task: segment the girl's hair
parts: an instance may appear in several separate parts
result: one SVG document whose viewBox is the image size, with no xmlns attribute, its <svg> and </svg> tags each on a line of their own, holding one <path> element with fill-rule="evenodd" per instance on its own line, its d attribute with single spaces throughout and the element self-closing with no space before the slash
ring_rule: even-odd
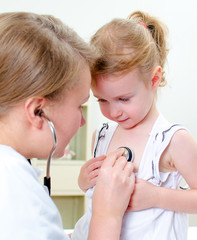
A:
<svg viewBox="0 0 197 240">
<path fill-rule="evenodd" d="M 57 99 L 61 92 L 65 89 L 71 90 L 77 83 L 79 78 L 79 72 L 82 68 L 82 66 L 86 61 L 90 66 L 95 56 L 94 53 L 88 44 L 83 41 L 74 31 L 62 23 L 60 20 L 48 15 L 41 15 L 30 13 L 21 12 L 9 13 L 0 14 L 0 114 L 9 107 L 18 103 L 31 96 L 42 96 L 48 99 L 53 100 Z"/>
<path fill-rule="evenodd" d="M 152 17 L 145 13 L 138 11 L 133 13 L 126 19 L 115 19 L 103 26 L 95 33 L 91 39 L 91 45 L 97 49 L 99 55 L 92 67 L 93 83 L 94 85 L 96 82 L 96 76 L 122 71 L 130 71 L 137 67 L 142 73 L 150 73 L 156 65 L 160 65 L 162 68 L 162 78 L 160 86 L 164 86 L 166 82 L 163 69 L 166 61 L 168 51 L 166 44 L 167 27 L 156 18 Z"/>
</svg>

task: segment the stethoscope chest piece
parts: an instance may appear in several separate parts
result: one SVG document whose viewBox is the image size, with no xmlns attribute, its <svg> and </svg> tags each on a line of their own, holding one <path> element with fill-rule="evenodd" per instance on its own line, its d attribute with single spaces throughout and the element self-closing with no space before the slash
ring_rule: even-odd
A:
<svg viewBox="0 0 197 240">
<path fill-rule="evenodd" d="M 128 160 L 126 161 L 133 162 L 134 160 L 134 154 L 133 150 L 129 149 L 131 148 L 125 147 L 124 146 L 119 148 L 124 148 L 124 151 L 123 156 Z"/>
</svg>

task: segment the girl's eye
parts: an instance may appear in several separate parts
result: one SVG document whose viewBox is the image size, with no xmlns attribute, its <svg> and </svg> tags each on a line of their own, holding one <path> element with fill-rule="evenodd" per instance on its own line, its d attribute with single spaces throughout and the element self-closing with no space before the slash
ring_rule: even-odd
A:
<svg viewBox="0 0 197 240">
<path fill-rule="evenodd" d="M 106 100 L 104 99 L 97 99 L 98 102 L 106 102 Z"/>
<path fill-rule="evenodd" d="M 123 102 L 125 102 L 129 101 L 129 98 L 120 98 L 119 100 Z"/>
</svg>

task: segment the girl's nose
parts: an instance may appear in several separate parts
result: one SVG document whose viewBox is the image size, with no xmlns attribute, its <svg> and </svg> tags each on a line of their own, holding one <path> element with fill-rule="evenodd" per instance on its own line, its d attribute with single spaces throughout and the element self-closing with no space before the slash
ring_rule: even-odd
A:
<svg viewBox="0 0 197 240">
<path fill-rule="evenodd" d="M 116 118 L 121 116 L 122 114 L 122 113 L 121 109 L 120 109 L 116 107 L 111 106 L 110 113 L 112 118 Z"/>
</svg>

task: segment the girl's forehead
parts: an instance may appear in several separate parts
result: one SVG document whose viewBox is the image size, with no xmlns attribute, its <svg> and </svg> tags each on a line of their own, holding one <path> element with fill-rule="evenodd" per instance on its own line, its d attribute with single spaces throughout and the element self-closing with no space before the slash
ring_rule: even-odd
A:
<svg viewBox="0 0 197 240">
<path fill-rule="evenodd" d="M 101 86 L 105 86 L 120 87 L 122 90 L 122 85 L 126 86 L 127 85 L 132 88 L 138 85 L 144 84 L 147 85 L 149 81 L 150 83 L 151 81 L 151 73 L 143 73 L 139 70 L 141 69 L 136 68 L 136 69 L 126 72 L 116 72 L 108 74 L 102 75 L 97 76 L 96 80 L 96 84 L 93 85 L 96 85 L 91 87 L 100 88 Z"/>
<path fill-rule="evenodd" d="M 122 96 L 126 94 L 127 95 L 133 91 L 135 87 L 134 84 L 131 84 L 130 81 L 113 81 L 105 79 L 103 79 L 98 82 L 96 86 L 92 87 L 92 90 L 94 94 L 96 97 L 100 97 L 105 96 L 105 98 L 109 97 L 113 97 Z"/>
<path fill-rule="evenodd" d="M 116 85 L 129 83 L 133 82 L 138 81 L 139 78 L 140 80 L 139 74 L 135 72 L 130 72 L 125 74 L 119 73 L 115 73 L 104 75 L 102 75 L 97 78 L 96 85 L 98 86 L 102 84 L 107 85 Z"/>
<path fill-rule="evenodd" d="M 130 70 L 126 71 L 122 71 L 109 73 L 105 74 L 98 75 L 96 79 L 96 82 L 100 80 L 107 81 L 113 81 L 111 82 L 115 81 L 129 78 L 140 78 L 140 79 L 144 77 L 144 76 L 140 70 L 139 68 L 137 68 Z"/>
</svg>

